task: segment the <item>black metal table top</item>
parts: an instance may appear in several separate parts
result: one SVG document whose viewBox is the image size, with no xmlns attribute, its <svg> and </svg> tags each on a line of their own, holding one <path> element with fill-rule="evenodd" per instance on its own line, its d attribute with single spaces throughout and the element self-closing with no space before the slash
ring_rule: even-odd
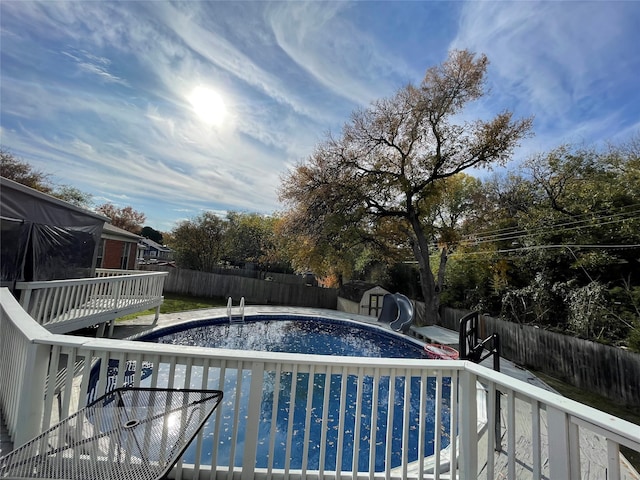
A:
<svg viewBox="0 0 640 480">
<path fill-rule="evenodd" d="M 0 478 L 21 479 L 117 480 L 122 479 L 133 479 L 140 480 L 165 478 L 223 398 L 220 390 L 161 389 L 157 388 L 118 388 L 106 394 L 30 441 L 0 459 Z"/>
</svg>

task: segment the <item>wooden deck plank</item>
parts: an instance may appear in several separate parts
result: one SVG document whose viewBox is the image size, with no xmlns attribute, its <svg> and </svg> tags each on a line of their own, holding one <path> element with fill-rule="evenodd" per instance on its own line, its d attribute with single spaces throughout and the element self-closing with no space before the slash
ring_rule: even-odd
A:
<svg viewBox="0 0 640 480">
<path fill-rule="evenodd" d="M 43 326 L 53 333 L 67 333 L 94 325 L 103 324 L 108 324 L 120 317 L 153 308 L 157 308 L 163 303 L 163 297 L 150 299 L 142 297 L 138 299 L 128 299 L 125 301 L 121 301 L 115 305 L 109 301 L 99 299 L 95 299 L 82 305 L 72 309 L 57 317 L 53 318 Z"/>
<path fill-rule="evenodd" d="M 411 326 L 409 333 L 416 338 L 422 339 L 429 343 L 433 343 L 456 347 L 458 346 L 459 340 L 459 336 L 457 332 L 438 326 L 427 326 L 421 327 Z"/>
</svg>

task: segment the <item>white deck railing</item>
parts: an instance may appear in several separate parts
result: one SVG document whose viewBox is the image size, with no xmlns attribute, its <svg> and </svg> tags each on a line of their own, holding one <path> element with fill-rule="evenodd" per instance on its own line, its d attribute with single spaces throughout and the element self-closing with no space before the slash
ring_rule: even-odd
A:
<svg viewBox="0 0 640 480">
<path fill-rule="evenodd" d="M 159 308 L 163 300 L 162 294 L 164 282 L 167 272 L 145 272 L 101 269 L 97 271 L 98 277 L 66 280 L 23 282 L 16 282 L 16 290 L 21 291 L 20 304 L 38 323 L 54 333 L 64 333 L 97 324 L 103 326 L 112 322 L 118 317 L 152 308 L 156 309 L 156 321 L 159 314 Z"/>
<path fill-rule="evenodd" d="M 584 459 L 580 455 L 584 434 L 597 435 L 607 460 L 601 478 L 624 479 L 624 460 L 618 453 L 621 444 L 640 452 L 640 427 L 466 361 L 361 358 L 253 352 L 250 358 L 238 351 L 54 335 L 36 324 L 19 306 L 7 289 L 0 289 L 0 404 L 16 447 L 114 385 L 186 388 L 212 388 L 224 390 L 224 401 L 172 474 L 173 478 L 280 479 L 294 478 L 361 479 L 429 478 L 456 479 L 495 478 L 576 479 L 585 477 Z M 484 411 L 489 427 L 495 423 L 495 392 L 502 392 L 501 453 L 495 453 L 495 428 L 482 428 Z M 430 441 L 434 443 L 436 455 L 425 462 L 419 454 Z M 330 401 L 339 401 L 339 414 L 335 417 L 327 411 Z M 392 448 L 389 439 L 399 434 L 401 448 Z M 525 456 L 519 448 L 522 442 L 532 444 Z M 425 434 L 429 422 L 440 435 Z M 441 451 L 456 430 L 459 438 Z M 320 400 L 309 393 L 321 389 Z M 528 412 L 523 425 L 521 410 Z M 526 476 L 519 475 L 524 464 Z M 377 447 L 385 439 L 386 447 Z"/>
</svg>

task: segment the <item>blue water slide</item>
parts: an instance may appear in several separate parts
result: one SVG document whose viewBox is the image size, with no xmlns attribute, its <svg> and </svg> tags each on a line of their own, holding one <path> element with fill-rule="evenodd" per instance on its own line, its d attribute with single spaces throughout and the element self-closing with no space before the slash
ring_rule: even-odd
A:
<svg viewBox="0 0 640 480">
<path fill-rule="evenodd" d="M 395 294 L 385 294 L 383 298 L 383 303 L 381 312 L 377 320 L 385 323 L 389 323 L 391 328 L 395 331 L 407 332 L 415 316 L 414 306 L 409 298 L 402 294 L 397 293 Z"/>
</svg>

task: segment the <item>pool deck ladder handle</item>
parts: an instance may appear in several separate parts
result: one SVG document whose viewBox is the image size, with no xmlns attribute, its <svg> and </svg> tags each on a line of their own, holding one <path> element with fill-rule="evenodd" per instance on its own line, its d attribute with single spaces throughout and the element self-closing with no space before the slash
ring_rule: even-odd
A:
<svg viewBox="0 0 640 480">
<path fill-rule="evenodd" d="M 245 298 L 241 297 L 239 306 L 240 314 L 239 316 L 234 317 L 232 313 L 233 302 L 230 296 L 227 303 L 227 314 L 230 323 L 244 323 L 245 313 Z"/>
</svg>

